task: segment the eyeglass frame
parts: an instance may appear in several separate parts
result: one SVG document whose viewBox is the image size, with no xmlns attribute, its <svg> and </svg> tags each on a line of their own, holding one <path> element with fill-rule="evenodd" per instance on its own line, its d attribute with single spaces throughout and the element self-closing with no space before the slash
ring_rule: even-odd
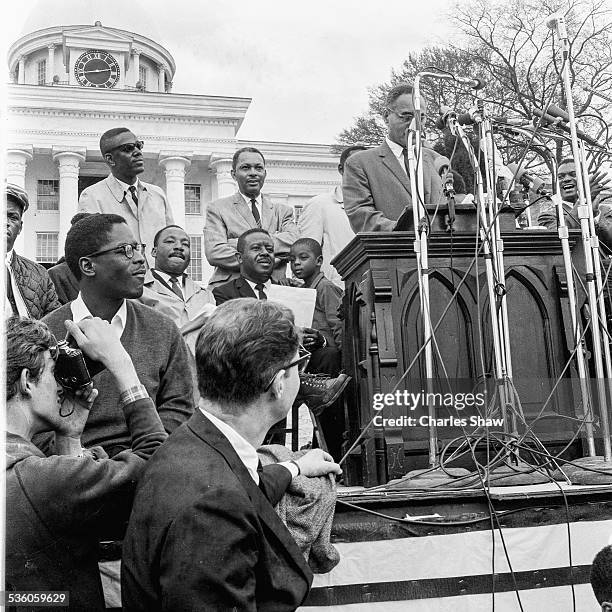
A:
<svg viewBox="0 0 612 612">
<path fill-rule="evenodd" d="M 146 244 L 142 243 L 136 243 L 135 245 L 130 243 L 124 243 L 108 249 L 103 249 L 87 255 L 82 256 L 87 258 L 95 257 L 122 249 L 124 254 L 127 259 L 133 259 L 134 251 L 138 251 L 144 255 Z M 132 250 L 132 254 L 128 256 L 127 247 L 130 247 Z"/>
<path fill-rule="evenodd" d="M 298 372 L 301 373 L 303 372 L 307 364 L 310 357 L 311 357 L 311 353 L 305 349 L 302 345 L 299 345 L 299 351 L 301 354 L 297 359 L 282 367 L 278 369 L 275 373 L 271 378 L 269 382 L 264 389 L 264 392 L 268 391 L 272 385 L 276 377 L 281 370 L 288 370 L 295 365 L 304 364 L 302 368 L 298 368 Z"/>
<path fill-rule="evenodd" d="M 144 140 L 136 140 L 135 142 L 122 144 L 107 150 L 105 153 L 105 155 L 117 150 L 121 150 L 123 152 L 127 154 L 131 154 L 137 149 L 141 151 L 144 146 Z M 126 150 L 125 147 L 131 147 L 131 150 Z"/>
</svg>

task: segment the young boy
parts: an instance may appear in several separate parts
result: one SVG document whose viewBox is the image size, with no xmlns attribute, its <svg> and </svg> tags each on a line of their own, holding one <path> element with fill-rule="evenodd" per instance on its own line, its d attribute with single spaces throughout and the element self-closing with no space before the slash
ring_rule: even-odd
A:
<svg viewBox="0 0 612 612">
<path fill-rule="evenodd" d="M 291 268 L 295 276 L 304 281 L 304 287 L 316 289 L 316 300 L 312 328 L 303 328 L 303 346 L 312 353 L 307 369 L 308 373 L 324 373 L 333 377 L 338 376 L 341 368 L 342 323 L 337 315 L 343 293 L 341 289 L 327 278 L 321 271 L 323 261 L 321 244 L 310 238 L 301 238 L 294 242 L 290 251 Z M 337 460 L 341 457 L 342 434 L 344 429 L 342 407 L 335 403 L 318 417 L 330 454 Z"/>
</svg>

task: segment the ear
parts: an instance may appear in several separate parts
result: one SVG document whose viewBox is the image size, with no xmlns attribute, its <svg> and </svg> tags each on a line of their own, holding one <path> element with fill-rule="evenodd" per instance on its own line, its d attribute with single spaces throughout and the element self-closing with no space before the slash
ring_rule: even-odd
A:
<svg viewBox="0 0 612 612">
<path fill-rule="evenodd" d="M 286 370 L 282 369 L 278 371 L 274 378 L 271 386 L 270 391 L 275 399 L 279 399 L 283 396 L 285 385 L 285 378 Z"/>
<path fill-rule="evenodd" d="M 238 261 L 239 264 L 242 264 L 243 260 L 242 255 L 241 253 L 237 251 L 236 253 L 236 257 Z"/>
<path fill-rule="evenodd" d="M 154 257 L 156 256 L 157 252 L 157 247 L 153 247 L 151 250 L 151 256 Z"/>
<path fill-rule="evenodd" d="M 388 120 L 390 112 L 389 109 L 385 108 L 382 113 L 382 117 L 386 125 L 388 125 L 389 121 Z"/>
<path fill-rule="evenodd" d="M 79 266 L 82 276 L 86 276 L 91 277 L 95 276 L 95 266 L 93 261 L 89 258 L 85 257 L 81 257 L 79 260 Z"/>
<path fill-rule="evenodd" d="M 236 179 L 236 173 L 234 169 L 232 168 L 230 172 L 231 176 L 235 181 Z"/>
<path fill-rule="evenodd" d="M 110 166 L 114 166 L 116 164 L 115 163 L 111 154 L 109 153 L 108 153 L 103 156 L 104 157 L 104 161 Z"/>
<path fill-rule="evenodd" d="M 31 397 L 32 393 L 32 387 L 34 383 L 31 376 L 30 369 L 24 368 L 21 372 L 19 379 L 19 390 L 22 396 Z"/>
<path fill-rule="evenodd" d="M 323 262 L 323 258 L 321 254 L 320 256 L 317 256 L 316 260 L 316 264 L 319 266 L 321 266 Z"/>
</svg>

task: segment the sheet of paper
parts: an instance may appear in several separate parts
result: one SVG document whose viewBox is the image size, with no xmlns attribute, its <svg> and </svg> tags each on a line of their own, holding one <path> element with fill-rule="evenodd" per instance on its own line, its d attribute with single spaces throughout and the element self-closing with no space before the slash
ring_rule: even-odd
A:
<svg viewBox="0 0 612 612">
<path fill-rule="evenodd" d="M 312 325 L 316 296 L 316 289 L 300 288 L 278 285 L 271 285 L 266 291 L 269 300 L 277 301 L 291 309 L 294 314 L 296 327 L 311 327 Z"/>
</svg>

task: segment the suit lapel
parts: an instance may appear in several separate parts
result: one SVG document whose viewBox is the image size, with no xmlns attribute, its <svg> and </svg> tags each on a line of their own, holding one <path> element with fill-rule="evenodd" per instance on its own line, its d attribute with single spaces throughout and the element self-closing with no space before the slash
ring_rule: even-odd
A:
<svg viewBox="0 0 612 612">
<path fill-rule="evenodd" d="M 180 302 L 180 298 L 171 290 L 171 288 L 155 270 L 151 270 L 151 273 L 154 278 L 154 290 L 161 294 L 171 297 L 176 300 Z"/>
<path fill-rule="evenodd" d="M 238 214 L 244 218 L 250 228 L 258 227 L 254 218 L 252 212 L 247 205 L 241 193 L 237 191 L 234 195 L 234 206 Z"/>
<path fill-rule="evenodd" d="M 266 196 L 262 194 L 262 228 L 272 233 L 276 231 L 276 226 L 275 211 L 272 203 L 270 199 Z"/>
<path fill-rule="evenodd" d="M 194 414 L 187 424 L 190 429 L 207 444 L 221 454 L 244 488 L 258 514 L 260 519 L 285 548 L 289 556 L 308 581 L 311 574 L 310 570 L 297 545 L 263 493 L 255 483 L 246 468 L 229 442 L 213 424 L 196 408 Z"/>
<path fill-rule="evenodd" d="M 402 168 L 398 160 L 386 142 L 384 142 L 379 153 L 382 163 L 400 182 L 410 195 L 411 193 L 411 189 L 409 179 L 406 173 Z"/>
<path fill-rule="evenodd" d="M 257 298 L 258 297 L 253 290 L 250 285 L 243 277 L 238 277 L 240 278 L 235 279 L 235 284 L 238 294 L 242 297 Z"/>
<path fill-rule="evenodd" d="M 124 198 L 124 190 L 111 173 L 105 180 L 107 186 L 112 195 L 117 202 L 122 202 Z"/>
</svg>

